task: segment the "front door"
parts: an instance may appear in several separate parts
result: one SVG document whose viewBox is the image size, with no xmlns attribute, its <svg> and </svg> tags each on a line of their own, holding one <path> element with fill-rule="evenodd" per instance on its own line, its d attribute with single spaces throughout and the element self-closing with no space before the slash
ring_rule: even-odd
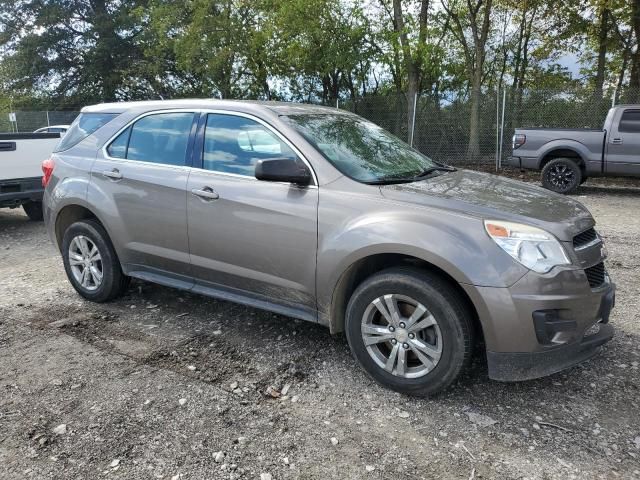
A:
<svg viewBox="0 0 640 480">
<path fill-rule="evenodd" d="M 608 174 L 614 174 L 626 176 L 635 176 L 640 175 L 640 108 L 627 108 L 619 112 L 617 118 L 614 118 L 612 130 L 608 135 L 606 158 L 606 170 Z"/>
<path fill-rule="evenodd" d="M 195 114 L 191 112 L 169 112 L 146 115 L 136 121 L 117 136 L 97 158 L 92 169 L 91 195 L 95 204 L 101 205 L 101 214 L 109 217 L 107 221 L 113 241 L 127 272 L 142 272 L 152 279 L 160 280 L 153 275 L 165 275 L 188 276 L 190 272 L 187 234 L 186 189 L 189 170 L 187 163 L 187 151 L 195 129 Z"/>
<path fill-rule="evenodd" d="M 250 302 L 268 309 L 271 303 L 306 311 L 309 316 L 315 317 L 315 288 L 318 190 L 316 185 L 301 187 L 286 183 L 259 181 L 254 177 L 254 166 L 258 159 L 279 158 L 298 158 L 291 146 L 271 128 L 255 119 L 235 114 L 209 113 L 200 138 L 200 154 L 195 156 L 194 165 L 188 181 L 188 223 L 192 272 L 196 282 L 195 291 L 213 289 L 220 295 L 239 301 L 251 298 Z"/>
</svg>

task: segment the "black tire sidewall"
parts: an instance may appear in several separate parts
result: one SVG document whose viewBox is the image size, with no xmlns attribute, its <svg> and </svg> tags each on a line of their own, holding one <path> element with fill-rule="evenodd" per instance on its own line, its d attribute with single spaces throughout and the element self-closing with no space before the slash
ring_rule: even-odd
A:
<svg viewBox="0 0 640 480">
<path fill-rule="evenodd" d="M 65 271 L 69 280 L 76 291 L 83 297 L 96 302 L 103 302 L 112 298 L 120 291 L 123 280 L 118 259 L 106 232 L 102 226 L 91 220 L 83 220 L 75 223 L 68 227 L 64 234 L 62 244 L 62 254 Z M 97 247 L 102 258 L 103 274 L 103 280 L 100 286 L 94 291 L 90 291 L 82 287 L 75 278 L 71 270 L 69 259 L 69 247 L 72 240 L 79 235 L 87 236 Z"/>
<path fill-rule="evenodd" d="M 31 221 L 43 221 L 43 207 L 42 202 L 30 201 L 22 205 L 23 209 Z"/>
<path fill-rule="evenodd" d="M 581 183 L 582 177 L 582 172 L 579 166 L 571 159 L 559 158 L 553 160 L 546 164 L 542 171 L 542 184 L 547 189 L 557 193 L 566 194 L 575 192 Z M 574 180 L 566 189 L 559 189 L 552 184 L 549 177 L 551 168 L 554 166 L 564 164 L 574 172 Z"/>
<path fill-rule="evenodd" d="M 472 343 L 472 331 L 469 319 L 457 296 L 444 293 L 450 286 L 436 277 L 432 277 L 409 270 L 392 270 L 378 273 L 358 287 L 352 296 L 347 308 L 345 327 L 347 339 L 354 356 L 365 371 L 377 382 L 398 392 L 415 395 L 430 395 L 443 390 L 455 380 L 469 359 Z M 392 375 L 377 365 L 367 351 L 361 336 L 361 322 L 365 309 L 374 299 L 386 294 L 404 294 L 423 304 L 434 316 L 440 328 L 443 344 L 442 356 L 434 369 L 422 377 L 411 379 L 407 379 Z"/>
</svg>

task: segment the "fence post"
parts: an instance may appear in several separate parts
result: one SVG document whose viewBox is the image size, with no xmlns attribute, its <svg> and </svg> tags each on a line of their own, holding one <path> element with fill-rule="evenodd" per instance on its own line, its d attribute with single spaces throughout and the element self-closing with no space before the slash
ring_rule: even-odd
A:
<svg viewBox="0 0 640 480">
<path fill-rule="evenodd" d="M 410 146 L 413 147 L 414 140 L 415 124 L 416 115 L 417 99 L 417 92 L 414 96 L 413 103 L 414 103 L 413 107 L 413 111 L 411 129 L 410 142 Z"/>
<path fill-rule="evenodd" d="M 611 108 L 614 108 L 616 104 L 617 91 L 617 87 L 615 87 L 613 92 Z"/>
<path fill-rule="evenodd" d="M 496 129 L 495 140 L 496 144 L 495 161 L 495 166 L 497 172 L 499 169 L 499 165 L 500 133 L 500 104 L 499 99 L 500 87 L 498 84 L 496 92 Z"/>
<path fill-rule="evenodd" d="M 49 113 L 50 112 L 46 111 L 47 124 L 48 128 L 50 126 Z"/>
<path fill-rule="evenodd" d="M 500 141 L 499 154 L 498 165 L 501 169 L 502 153 L 503 145 L 504 131 L 505 111 L 506 99 L 506 95 L 507 91 L 505 88 L 503 91 L 502 112 L 501 118 Z"/>
</svg>

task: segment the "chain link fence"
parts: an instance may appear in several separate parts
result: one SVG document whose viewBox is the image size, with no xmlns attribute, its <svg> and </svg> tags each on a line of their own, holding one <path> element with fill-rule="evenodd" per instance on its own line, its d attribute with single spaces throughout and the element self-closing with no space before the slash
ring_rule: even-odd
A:
<svg viewBox="0 0 640 480">
<path fill-rule="evenodd" d="M 16 111 L 14 112 L 4 111 L 0 113 L 0 132 L 32 132 L 40 128 L 55 125 L 70 125 L 79 114 L 79 111 Z"/>
<path fill-rule="evenodd" d="M 470 155 L 469 145 L 471 138 L 470 126 L 471 104 L 467 96 L 445 98 L 419 97 L 416 102 L 415 124 L 413 146 L 426 155 L 436 160 L 453 165 L 464 166 L 503 164 L 505 159 L 511 155 L 511 141 L 516 128 L 602 128 L 608 111 L 614 104 L 631 103 L 640 103 L 640 91 L 612 91 L 599 96 L 586 88 L 571 90 L 548 90 L 534 89 L 519 91 L 511 89 L 488 91 L 483 94 L 479 107 L 479 123 L 477 127 L 477 149 Z M 339 107 L 361 115 L 395 134 L 406 141 L 410 141 L 412 120 L 408 116 L 408 101 L 405 95 L 377 97 L 366 97 L 353 102 L 345 102 Z"/>
<path fill-rule="evenodd" d="M 640 91 L 623 90 L 606 92 L 603 96 L 584 88 L 572 90 L 553 90 L 531 89 L 522 91 L 508 88 L 500 91 L 485 91 L 481 98 L 476 136 L 478 148 L 470 149 L 471 134 L 470 130 L 471 104 L 468 95 L 432 96 L 423 95 L 410 101 L 415 103 L 415 123 L 409 115 L 409 102 L 405 95 L 366 96 L 353 101 L 339 102 L 339 108 L 356 113 L 372 121 L 406 141 L 411 140 L 411 126 L 415 125 L 413 133 L 413 146 L 426 155 L 438 161 L 459 166 L 489 166 L 502 164 L 511 153 L 511 139 L 516 128 L 602 128 L 608 110 L 613 104 L 630 103 L 640 103 Z M 30 132 L 45 126 L 71 123 L 80 112 L 74 111 L 17 111 L 15 115 L 15 122 L 9 120 L 9 112 L 0 112 L 0 132 Z"/>
</svg>

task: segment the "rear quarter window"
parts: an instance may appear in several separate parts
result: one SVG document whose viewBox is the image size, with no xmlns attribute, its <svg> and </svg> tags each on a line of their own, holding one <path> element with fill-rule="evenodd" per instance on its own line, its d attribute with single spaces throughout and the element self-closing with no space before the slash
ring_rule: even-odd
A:
<svg viewBox="0 0 640 480">
<path fill-rule="evenodd" d="M 120 114 L 114 113 L 81 113 L 74 121 L 65 135 L 58 144 L 53 152 L 58 152 L 66 150 L 72 147 L 93 133 Z"/>
</svg>

